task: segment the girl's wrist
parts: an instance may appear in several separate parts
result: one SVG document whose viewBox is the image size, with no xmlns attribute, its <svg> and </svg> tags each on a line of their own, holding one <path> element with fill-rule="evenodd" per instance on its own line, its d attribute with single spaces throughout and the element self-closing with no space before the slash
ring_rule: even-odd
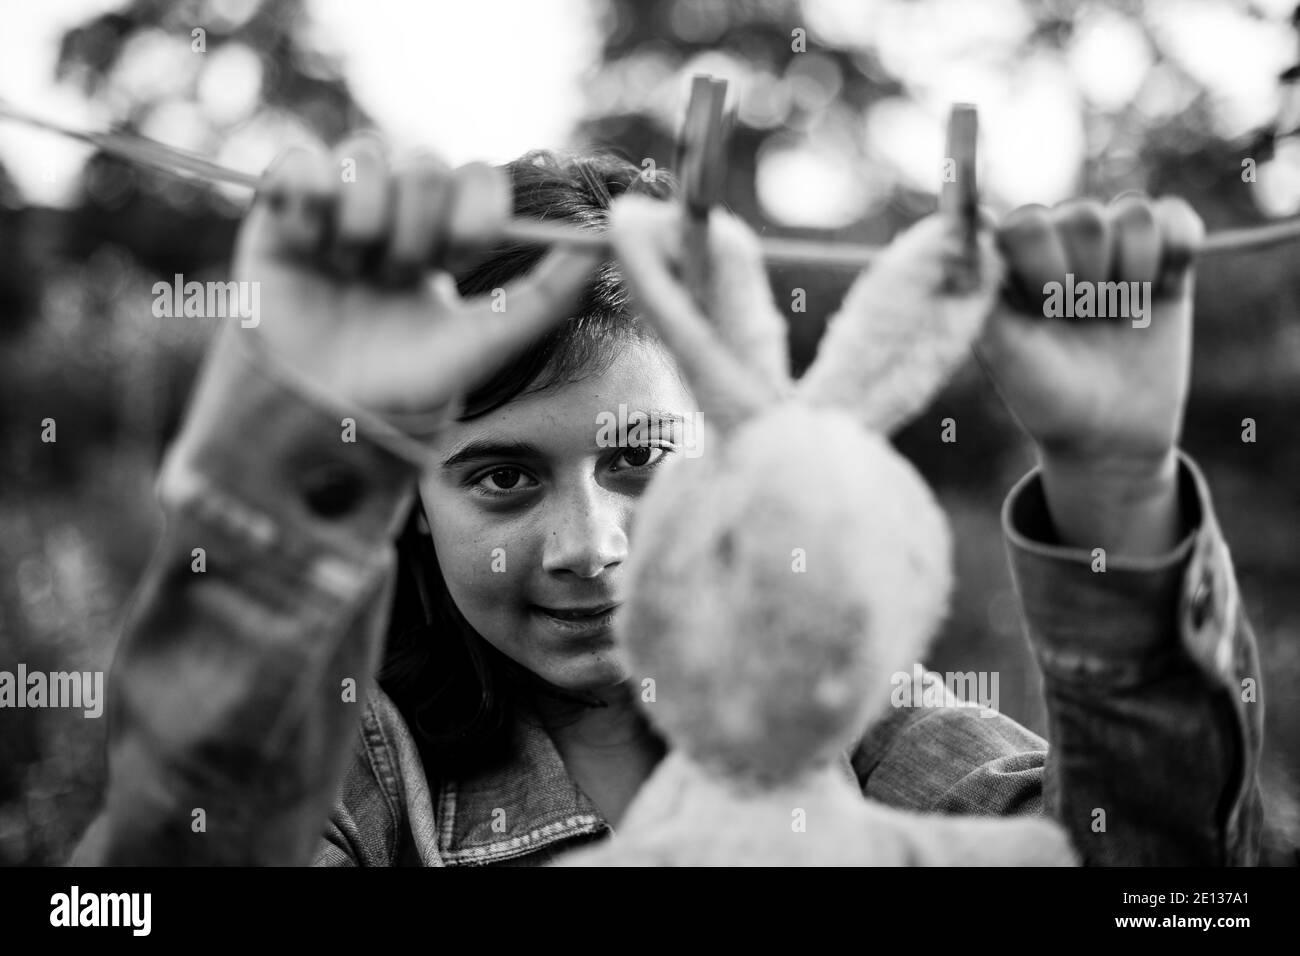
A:
<svg viewBox="0 0 1300 956">
<path fill-rule="evenodd" d="M 1041 472 L 1045 499 L 1059 538 L 1062 544 L 1135 557 L 1150 557 L 1171 551 L 1183 536 L 1178 487 L 1178 449 L 1170 447 L 1165 454 L 1151 460 L 1132 458 L 1084 459 L 1044 454 L 1041 459 Z"/>
</svg>

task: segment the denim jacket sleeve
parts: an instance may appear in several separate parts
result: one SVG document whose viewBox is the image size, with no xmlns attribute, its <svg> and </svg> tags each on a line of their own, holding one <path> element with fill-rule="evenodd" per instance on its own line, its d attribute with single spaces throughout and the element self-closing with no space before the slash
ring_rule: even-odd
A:
<svg viewBox="0 0 1300 956">
<path fill-rule="evenodd" d="M 896 805 L 927 811 L 998 814 L 1047 811 L 1064 825 L 1086 864 L 1247 865 L 1257 862 L 1262 817 L 1257 778 L 1263 722 L 1255 641 L 1242 609 L 1230 558 L 1215 517 L 1205 480 L 1186 455 L 1180 457 L 1180 490 L 1188 536 L 1167 555 L 1139 560 L 1109 554 L 1103 565 L 1091 550 L 1064 547 L 1056 540 L 1036 471 L 1023 479 L 1009 495 L 1002 513 L 1012 572 L 1033 653 L 1042 671 L 1051 746 L 1003 716 L 988 718 L 971 708 L 897 709 L 873 727 L 851 756 L 865 793 Z"/>
<path fill-rule="evenodd" d="M 284 368 L 259 349 L 244 330 L 231 326 L 221 332 L 207 357 L 180 436 L 168 451 L 156 485 L 166 521 L 164 534 L 134 599 L 109 677 L 108 778 L 102 809 L 74 853 L 73 864 L 304 864 L 312 861 L 345 771 L 383 643 L 395 555 L 392 540 L 413 496 L 418 470 L 412 445 L 384 423 L 326 400 L 305 402 Z M 347 417 L 354 419 L 355 441 L 348 434 Z"/>
</svg>

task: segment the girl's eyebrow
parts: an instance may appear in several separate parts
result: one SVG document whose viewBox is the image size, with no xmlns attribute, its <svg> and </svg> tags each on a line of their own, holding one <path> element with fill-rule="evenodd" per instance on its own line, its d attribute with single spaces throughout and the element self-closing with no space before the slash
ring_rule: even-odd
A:
<svg viewBox="0 0 1300 956">
<path fill-rule="evenodd" d="M 537 460 L 544 458 L 544 453 L 536 446 L 528 442 L 496 439 L 482 439 L 468 442 L 442 462 L 441 467 L 445 469 L 451 469 L 467 463 L 496 458 L 521 458 Z"/>
<path fill-rule="evenodd" d="M 648 409 L 645 413 L 653 424 L 659 425 L 664 423 L 668 423 L 678 427 L 682 426 L 685 420 L 683 415 L 671 411 L 658 409 Z"/>
<path fill-rule="evenodd" d="M 686 429 L 686 417 L 680 413 L 659 409 L 648 409 L 643 413 L 647 418 L 652 437 L 667 439 L 676 442 L 684 440 Z"/>
<path fill-rule="evenodd" d="M 670 435 L 674 430 L 682 428 L 686 422 L 683 415 L 671 411 L 651 408 L 652 409 L 631 409 L 626 416 L 626 424 L 629 429 L 642 421 L 657 432 L 667 426 L 667 431 Z"/>
</svg>

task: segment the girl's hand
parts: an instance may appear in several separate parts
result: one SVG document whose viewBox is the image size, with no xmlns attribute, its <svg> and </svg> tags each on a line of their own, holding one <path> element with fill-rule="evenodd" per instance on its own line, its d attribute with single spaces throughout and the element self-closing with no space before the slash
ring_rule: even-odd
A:
<svg viewBox="0 0 1300 956">
<path fill-rule="evenodd" d="M 453 171 L 435 158 L 422 158 L 390 173 L 381 141 L 361 135 L 341 144 L 332 156 L 301 148 L 285 152 L 266 173 L 255 205 L 243 225 L 236 245 L 236 279 L 260 282 L 260 322 L 239 334 L 256 334 L 281 361 L 333 395 L 380 414 L 426 414 L 458 398 L 549 327 L 564 319 L 598 261 L 591 253 L 557 252 L 542 261 L 530 275 L 483 299 L 462 302 L 445 272 L 429 278 L 428 263 L 494 240 L 511 207 L 510 186 L 503 171 L 475 163 Z"/>
<path fill-rule="evenodd" d="M 1039 449 L 1048 506 L 1063 542 L 1136 554 L 1155 554 L 1171 548 L 1179 538 L 1176 450 L 1188 388 L 1192 325 L 1193 257 L 1204 233 L 1201 221 L 1184 201 L 1124 196 L 1107 207 L 1079 200 L 1049 210 L 1031 205 L 1012 213 L 998 229 L 999 245 L 1008 262 L 1008 291 L 987 324 L 976 350 L 1007 405 Z M 1093 295 L 1093 317 L 1078 317 L 1082 297 Z M 1127 308 L 1114 315 L 1114 306 L 1123 304 L 1121 288 L 1127 293 Z M 1099 315 L 1103 303 L 1111 315 Z"/>
</svg>

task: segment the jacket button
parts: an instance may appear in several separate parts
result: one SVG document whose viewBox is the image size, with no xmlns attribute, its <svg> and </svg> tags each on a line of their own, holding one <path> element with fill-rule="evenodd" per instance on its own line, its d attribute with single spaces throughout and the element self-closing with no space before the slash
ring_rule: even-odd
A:
<svg viewBox="0 0 1300 956">
<path fill-rule="evenodd" d="M 328 518 L 338 517 L 351 511 L 362 497 L 364 486 L 360 473 L 352 467 L 341 463 L 328 463 L 314 469 L 303 478 L 302 486 L 308 505 L 315 513 Z"/>
</svg>

